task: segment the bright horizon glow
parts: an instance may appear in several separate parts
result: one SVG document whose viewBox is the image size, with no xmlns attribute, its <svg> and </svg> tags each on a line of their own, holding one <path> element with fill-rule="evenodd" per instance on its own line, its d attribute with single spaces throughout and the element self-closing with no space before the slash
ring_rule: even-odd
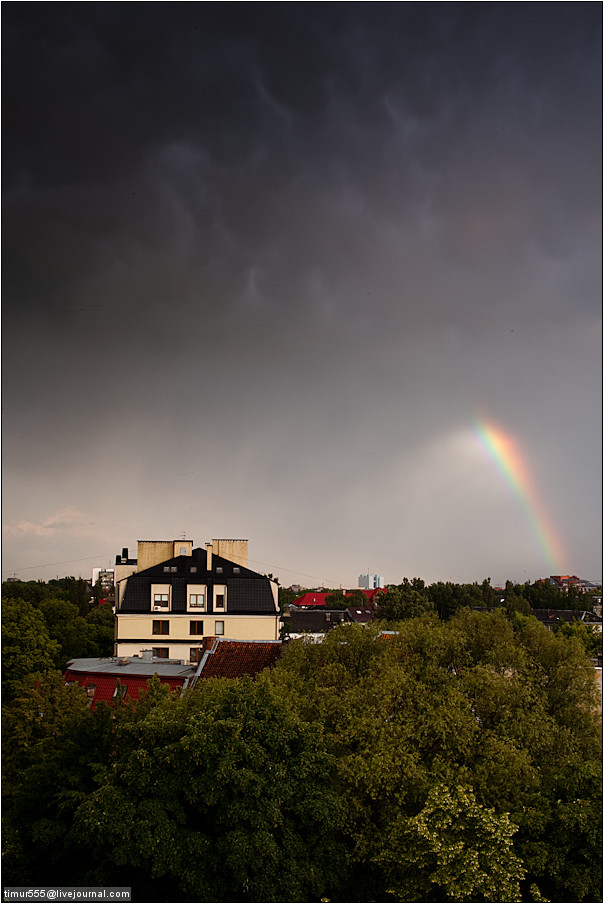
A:
<svg viewBox="0 0 604 904">
<path fill-rule="evenodd" d="M 481 445 L 494 463 L 519 502 L 530 527 L 552 574 L 564 574 L 563 564 L 567 558 L 561 541 L 557 535 L 543 506 L 539 501 L 533 479 L 526 462 L 513 438 L 495 425 L 484 421 L 477 421 L 475 428 L 475 434 Z"/>
</svg>

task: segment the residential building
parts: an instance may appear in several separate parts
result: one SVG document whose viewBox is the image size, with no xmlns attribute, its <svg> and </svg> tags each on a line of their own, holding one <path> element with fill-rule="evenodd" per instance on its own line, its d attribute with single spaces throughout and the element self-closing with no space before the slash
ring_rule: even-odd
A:
<svg viewBox="0 0 604 904">
<path fill-rule="evenodd" d="M 329 609 L 318 607 L 298 608 L 291 605 L 282 616 L 282 624 L 285 629 L 286 636 L 290 639 L 309 634 L 323 637 L 325 633 L 340 625 L 353 623 L 366 624 L 374 619 L 374 611 L 369 607 L 349 607 L 345 609 Z"/>
<path fill-rule="evenodd" d="M 172 659 L 196 662 L 201 658 L 204 641 L 209 637 L 223 637 L 243 641 L 276 641 L 279 636 L 278 586 L 276 582 L 247 568 L 247 540 L 220 540 L 207 543 L 204 548 L 193 548 L 193 541 L 173 541 L 138 541 L 138 559 L 120 564 L 131 574 L 118 579 L 118 602 L 116 612 L 115 655 L 132 657 L 150 648 L 157 659 Z M 232 559 L 215 554 L 214 546 L 236 557 Z"/>
<path fill-rule="evenodd" d="M 99 582 L 104 592 L 108 593 L 113 589 L 114 583 L 114 569 L 105 569 L 97 567 L 92 569 L 92 587 L 96 586 L 97 582 Z"/>
<path fill-rule="evenodd" d="M 569 610 L 532 608 L 530 613 L 534 616 L 546 627 L 552 631 L 557 625 L 565 623 L 581 622 L 593 631 L 597 633 L 602 633 L 602 617 L 590 611 L 584 610 Z"/>
<path fill-rule="evenodd" d="M 188 664 L 180 660 L 167 660 L 154 657 L 151 650 L 143 650 L 140 656 L 125 657 L 73 659 L 69 662 L 65 674 L 66 684 L 77 683 L 86 689 L 92 708 L 101 702 L 109 703 L 127 699 L 134 700 L 147 691 L 147 682 L 155 675 L 173 690 L 180 692 L 195 685 L 197 681 L 212 677 L 236 678 L 248 675 L 254 677 L 265 668 L 273 666 L 281 653 L 282 641 L 236 641 L 219 638 L 206 638 L 201 649 L 202 654 L 198 663 Z"/>
<path fill-rule="evenodd" d="M 575 575 L 553 575 L 549 577 L 549 582 L 554 585 L 557 589 L 568 592 L 571 587 L 577 591 L 583 593 L 590 591 L 599 589 L 600 585 L 590 581 L 580 578 Z"/>
</svg>

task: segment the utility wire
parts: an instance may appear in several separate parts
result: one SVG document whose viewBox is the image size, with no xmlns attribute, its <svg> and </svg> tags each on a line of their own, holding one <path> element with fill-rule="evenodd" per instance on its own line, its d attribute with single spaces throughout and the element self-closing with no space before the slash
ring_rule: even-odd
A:
<svg viewBox="0 0 604 904">
<path fill-rule="evenodd" d="M 14 574 L 18 572 L 40 568 L 52 567 L 95 559 L 100 559 L 112 555 L 110 552 L 103 554 L 98 554 L 71 560 L 64 560 L 57 562 L 18 567 L 14 568 L 2 569 L 2 574 Z M 301 570 L 292 569 L 255 559 L 251 559 L 248 561 L 263 565 L 271 569 L 273 574 L 276 571 L 283 571 L 311 578 L 321 584 L 330 583 L 336 586 L 344 586 L 344 582 L 321 578 L 315 575 L 302 572 Z"/>
<path fill-rule="evenodd" d="M 98 554 L 77 559 L 69 560 L 65 560 L 58 562 L 49 563 L 6 569 L 2 569 L 2 574 L 7 573 L 15 573 L 18 571 L 33 570 L 31 569 L 50 567 L 95 559 L 100 559 L 113 554 L 107 553 L 105 554 Z"/>
</svg>

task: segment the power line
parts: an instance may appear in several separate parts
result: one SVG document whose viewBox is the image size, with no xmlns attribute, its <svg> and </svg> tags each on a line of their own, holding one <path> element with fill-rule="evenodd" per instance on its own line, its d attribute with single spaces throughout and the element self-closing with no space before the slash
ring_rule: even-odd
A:
<svg viewBox="0 0 604 904">
<path fill-rule="evenodd" d="M 112 555 L 112 553 L 107 553 L 103 554 L 98 554 L 77 559 L 69 560 L 65 560 L 58 562 L 48 563 L 29 566 L 24 566 L 16 568 L 3 569 L 1 574 L 8 573 L 14 573 L 18 571 L 30 570 L 38 568 L 54 567 L 60 565 L 69 564 L 77 562 L 86 561 L 93 559 L 97 559 Z"/>
<path fill-rule="evenodd" d="M 58 562 L 38 564 L 34 565 L 3 569 L 1 574 L 12 574 L 23 571 L 51 567 L 102 558 L 113 555 L 110 553 L 105 553 L 69 560 L 63 560 Z M 303 572 L 299 570 L 277 565 L 252 558 L 248 560 L 268 567 L 276 571 L 283 571 L 312 578 L 314 580 L 323 584 L 330 583 L 338 586 L 342 586 L 344 582 L 321 578 L 315 575 Z"/>
<path fill-rule="evenodd" d="M 342 582 L 321 578 L 315 575 L 305 573 L 299 570 L 290 569 L 283 566 L 276 565 L 252 558 L 248 560 L 259 564 L 267 566 L 272 569 L 276 570 L 289 572 L 291 573 L 310 577 L 322 583 L 331 583 L 342 587 Z"/>
</svg>

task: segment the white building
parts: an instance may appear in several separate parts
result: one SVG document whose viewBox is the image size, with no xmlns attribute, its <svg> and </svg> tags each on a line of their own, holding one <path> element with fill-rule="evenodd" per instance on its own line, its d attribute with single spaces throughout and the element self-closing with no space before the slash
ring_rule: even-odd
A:
<svg viewBox="0 0 604 904">
<path fill-rule="evenodd" d="M 361 574 L 358 579 L 358 587 L 362 589 L 373 590 L 371 589 L 385 588 L 384 576 L 377 574 Z"/>
</svg>

